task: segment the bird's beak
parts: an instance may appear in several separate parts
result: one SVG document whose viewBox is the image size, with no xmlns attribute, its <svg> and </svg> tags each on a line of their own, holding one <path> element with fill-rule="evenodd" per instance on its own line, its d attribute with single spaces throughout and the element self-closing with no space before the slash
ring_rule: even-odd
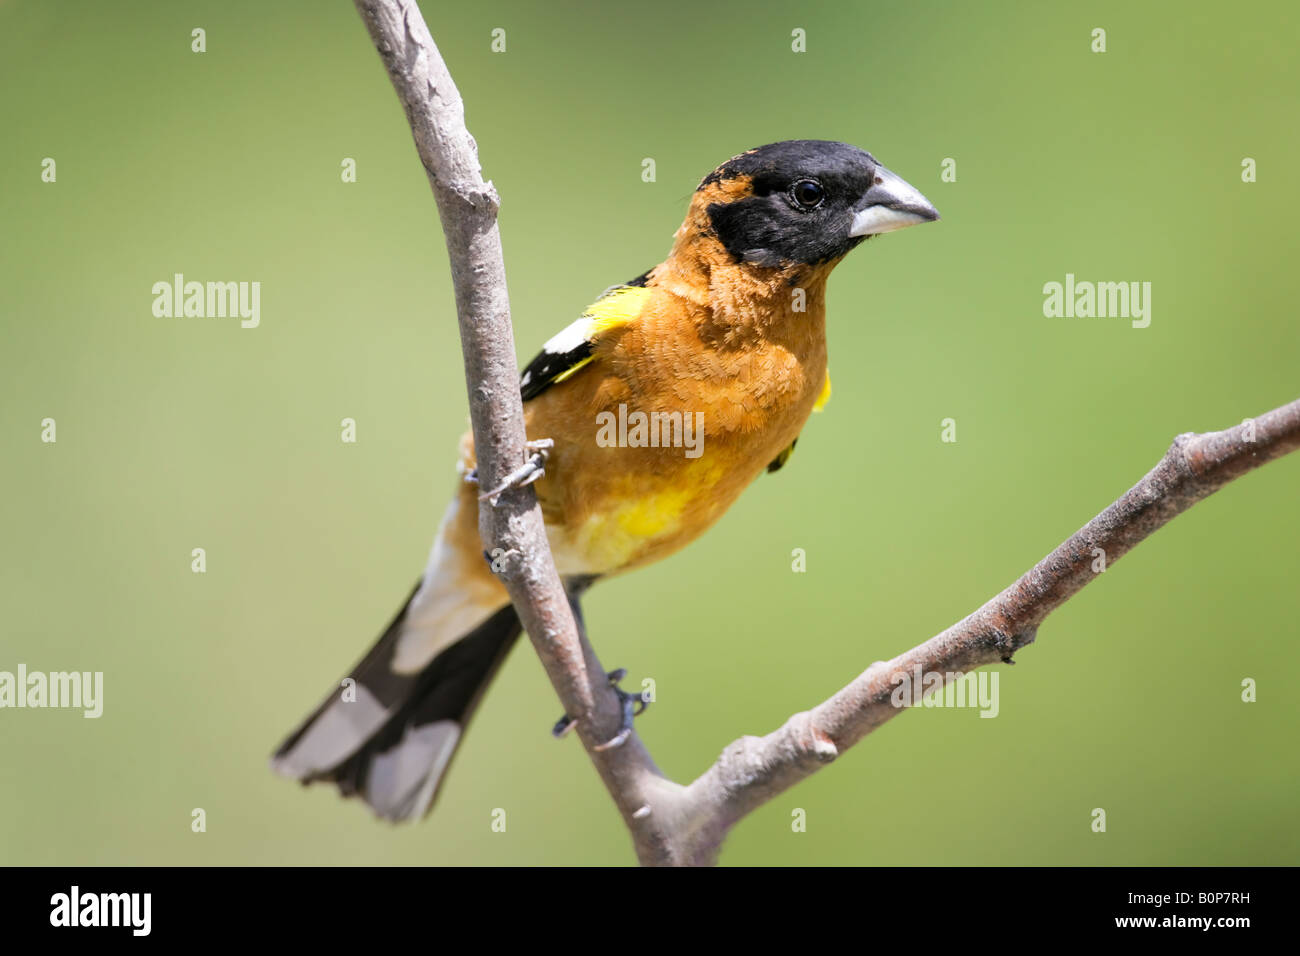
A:
<svg viewBox="0 0 1300 956">
<path fill-rule="evenodd" d="M 903 179 L 882 166 L 877 166 L 875 176 L 875 181 L 856 207 L 849 233 L 851 238 L 889 232 L 920 223 L 940 219 L 939 213 L 921 193 Z"/>
</svg>

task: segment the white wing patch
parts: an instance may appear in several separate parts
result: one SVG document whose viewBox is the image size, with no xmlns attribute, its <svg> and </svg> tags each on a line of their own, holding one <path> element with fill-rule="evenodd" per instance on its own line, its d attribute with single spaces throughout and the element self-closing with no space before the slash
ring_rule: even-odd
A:
<svg viewBox="0 0 1300 956">
<path fill-rule="evenodd" d="M 572 323 L 560 332 L 550 338 L 543 346 L 543 352 L 555 355 L 563 355 L 578 349 L 589 341 L 596 330 L 597 320 L 585 315 Z"/>
<path fill-rule="evenodd" d="M 650 288 L 629 285 L 615 287 L 605 293 L 577 319 L 547 341 L 540 352 L 523 371 L 520 384 L 523 399 L 528 402 L 551 386 L 564 381 L 593 361 L 596 341 L 603 333 L 635 321 L 653 294 Z"/>
</svg>

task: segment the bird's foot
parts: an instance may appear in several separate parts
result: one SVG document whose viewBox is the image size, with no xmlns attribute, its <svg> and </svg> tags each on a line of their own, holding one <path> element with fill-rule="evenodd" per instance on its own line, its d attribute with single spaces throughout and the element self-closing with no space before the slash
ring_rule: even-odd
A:
<svg viewBox="0 0 1300 956">
<path fill-rule="evenodd" d="M 498 487 L 479 495 L 479 501 L 487 500 L 495 507 L 498 503 L 499 497 L 511 488 L 522 488 L 536 481 L 545 474 L 545 463 L 555 443 L 551 438 L 525 442 L 525 451 L 532 453 L 522 466 L 509 473 Z M 467 480 L 477 482 L 476 468 L 467 475 Z"/>
<path fill-rule="evenodd" d="M 622 711 L 622 719 L 619 732 L 608 741 L 595 747 L 596 752 L 612 749 L 622 745 L 629 737 L 633 729 L 633 719 L 645 711 L 649 703 L 642 694 L 631 694 L 621 689 L 618 685 L 627 675 L 626 669 L 620 668 L 607 673 L 607 678 L 619 700 Z M 553 727 L 552 734 L 558 738 L 565 736 L 576 723 L 576 719 L 565 714 Z"/>
</svg>

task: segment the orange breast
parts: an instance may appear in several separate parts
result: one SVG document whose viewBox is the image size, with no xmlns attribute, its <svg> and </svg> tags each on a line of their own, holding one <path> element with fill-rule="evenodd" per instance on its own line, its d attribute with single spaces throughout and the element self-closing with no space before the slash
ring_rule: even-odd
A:
<svg viewBox="0 0 1300 956">
<path fill-rule="evenodd" d="M 796 438 L 826 382 L 826 355 L 821 297 L 805 312 L 771 310 L 766 328 L 730 343 L 715 334 L 726 317 L 709 315 L 706 322 L 675 295 L 657 294 L 637 322 L 601 343 L 590 366 L 527 404 L 528 437 L 555 440 L 545 477 L 536 484 L 558 568 L 565 574 L 609 574 L 654 561 L 686 545 L 710 527 L 770 462 Z"/>
</svg>

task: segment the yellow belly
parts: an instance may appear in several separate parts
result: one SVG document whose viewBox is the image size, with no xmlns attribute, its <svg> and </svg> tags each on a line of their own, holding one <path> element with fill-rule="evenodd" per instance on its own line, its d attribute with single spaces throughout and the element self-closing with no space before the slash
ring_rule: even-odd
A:
<svg viewBox="0 0 1300 956">
<path fill-rule="evenodd" d="M 566 519 L 547 524 L 548 536 L 561 574 L 608 574 L 659 559 L 692 541 L 721 515 L 744 487 L 738 483 L 734 489 L 719 464 L 702 459 L 681 467 L 627 475 L 614 482 L 603 482 L 586 501 L 578 502 L 579 507 L 566 509 Z"/>
</svg>

